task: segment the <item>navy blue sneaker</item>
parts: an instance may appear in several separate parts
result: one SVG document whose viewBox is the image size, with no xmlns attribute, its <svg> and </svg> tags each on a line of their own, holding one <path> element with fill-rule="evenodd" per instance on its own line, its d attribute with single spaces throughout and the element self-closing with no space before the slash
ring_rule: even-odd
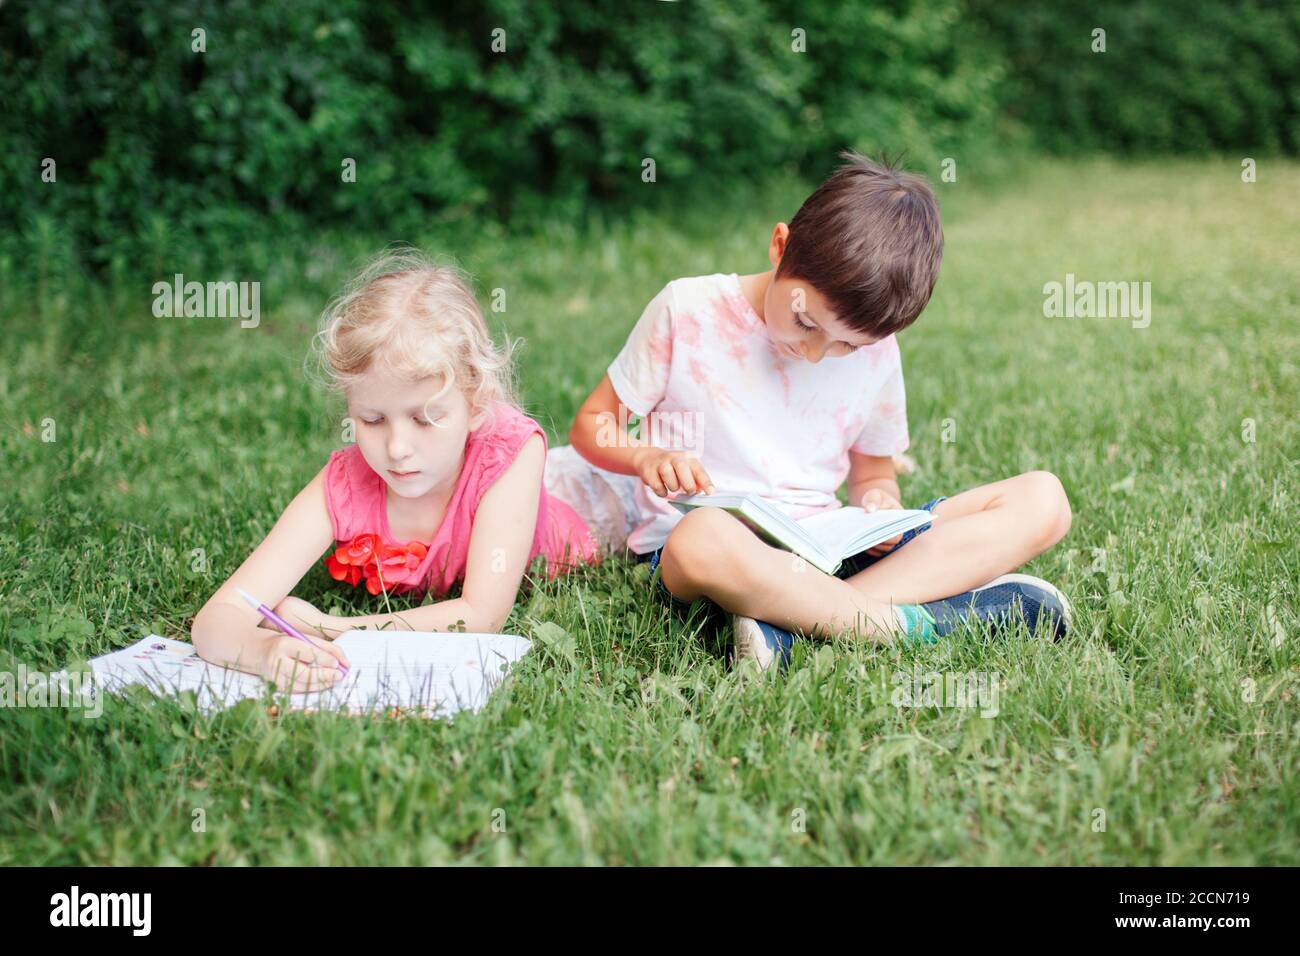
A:
<svg viewBox="0 0 1300 956">
<path fill-rule="evenodd" d="M 735 645 L 735 662 L 745 659 L 754 660 L 761 672 L 771 667 L 774 662 L 778 662 L 780 670 L 784 671 L 789 665 L 794 637 L 792 633 L 769 623 L 738 615 L 732 615 L 732 623 Z"/>
<path fill-rule="evenodd" d="M 995 632 L 1008 628 L 1017 618 L 1021 618 L 1032 633 L 1040 627 L 1056 641 L 1065 636 L 1071 624 L 1072 609 L 1065 595 L 1045 580 L 1025 574 L 1006 574 L 966 593 L 921 605 L 931 617 L 935 635 L 944 636 L 972 616 Z"/>
</svg>

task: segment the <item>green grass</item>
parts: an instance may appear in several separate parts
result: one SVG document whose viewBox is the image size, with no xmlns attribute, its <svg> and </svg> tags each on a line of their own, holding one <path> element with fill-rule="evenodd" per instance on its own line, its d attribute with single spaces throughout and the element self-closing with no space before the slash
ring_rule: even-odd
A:
<svg viewBox="0 0 1300 956">
<path fill-rule="evenodd" d="M 98 720 L 55 709 L 0 709 L 0 863 L 656 863 L 1275 864 L 1300 862 L 1300 658 L 1297 654 L 1297 356 L 1300 352 L 1300 165 L 1266 160 L 1256 184 L 1241 184 L 1236 159 L 1138 164 L 1035 162 L 941 186 L 948 251 L 933 306 L 902 338 L 917 473 L 903 480 L 909 503 L 1038 467 L 1061 475 L 1076 511 L 1070 536 L 1030 566 L 1074 597 L 1077 630 L 1063 643 L 966 641 L 918 650 L 839 643 L 800 650 L 785 680 L 730 670 L 717 618 L 676 619 L 647 597 L 643 568 L 619 559 L 525 594 L 507 627 L 538 643 L 481 713 L 449 722 L 270 715 L 254 702 L 205 718 L 187 701 L 113 700 Z M 369 241 L 322 236 L 305 255 L 238 278 L 263 280 L 263 326 L 247 331 L 231 320 L 155 320 L 148 311 L 152 274 L 113 291 L 69 279 L 0 293 L 4 321 L 0 447 L 8 488 L 0 507 L 0 656 L 48 671 L 124 645 L 150 630 L 184 638 L 189 620 L 336 445 L 339 412 L 304 384 L 302 365 L 316 312 Z M 518 363 L 525 402 L 556 441 L 648 299 L 673 276 L 762 269 L 771 222 L 789 215 L 806 187 L 787 183 L 756 190 L 740 204 L 642 214 L 545 235 L 506 237 L 496 228 L 451 249 L 485 289 L 506 287 L 508 310 L 493 321 L 528 340 Z M 1070 272 L 1080 279 L 1151 281 L 1155 305 L 1149 329 L 1121 319 L 1045 319 L 1042 286 Z M 893 674 L 996 671 L 1002 683 L 997 717 L 954 708 L 894 708 Z M 314 572 L 296 592 L 328 609 L 375 606 Z M 55 420 L 56 441 L 41 441 L 43 419 Z M 194 809 L 205 810 L 206 832 L 192 832 Z M 209 570 L 190 570 L 201 547 Z"/>
</svg>

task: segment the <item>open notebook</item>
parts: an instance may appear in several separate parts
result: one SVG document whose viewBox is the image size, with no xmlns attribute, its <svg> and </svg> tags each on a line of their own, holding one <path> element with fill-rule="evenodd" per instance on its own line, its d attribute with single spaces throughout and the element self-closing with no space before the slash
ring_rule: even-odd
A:
<svg viewBox="0 0 1300 956">
<path fill-rule="evenodd" d="M 366 631 L 346 631 L 333 642 L 345 652 L 351 666 L 349 674 L 331 688 L 317 692 L 287 695 L 290 709 L 365 713 L 398 707 L 430 718 L 479 709 L 513 664 L 527 652 L 532 642 L 517 636 L 496 634 Z M 196 692 L 199 709 L 206 713 L 245 699 L 261 699 L 269 685 L 262 678 L 209 663 L 199 657 L 192 644 L 151 635 L 131 646 L 93 659 L 89 663 L 100 692 L 117 692 L 132 684 L 141 684 L 158 694 L 174 694 L 188 690 Z"/>
<path fill-rule="evenodd" d="M 757 496 L 715 493 L 708 495 L 692 495 L 669 499 L 673 506 L 684 512 L 701 507 L 718 507 L 734 515 L 770 544 L 797 554 L 826 574 L 834 574 L 846 559 L 895 536 L 930 523 L 934 516 L 926 510 L 881 510 L 868 513 L 859 507 L 846 507 L 794 520 L 778 507 Z"/>
</svg>

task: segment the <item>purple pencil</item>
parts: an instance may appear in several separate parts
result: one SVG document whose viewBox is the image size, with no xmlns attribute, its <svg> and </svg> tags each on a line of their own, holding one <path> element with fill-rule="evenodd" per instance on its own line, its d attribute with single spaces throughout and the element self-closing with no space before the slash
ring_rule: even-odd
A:
<svg viewBox="0 0 1300 956">
<path fill-rule="evenodd" d="M 272 610 L 249 593 L 240 588 L 235 588 L 241 597 L 252 607 L 284 634 L 301 640 L 319 649 L 319 645 L 301 633 Z M 340 662 L 338 667 L 346 677 L 349 669 Z"/>
</svg>

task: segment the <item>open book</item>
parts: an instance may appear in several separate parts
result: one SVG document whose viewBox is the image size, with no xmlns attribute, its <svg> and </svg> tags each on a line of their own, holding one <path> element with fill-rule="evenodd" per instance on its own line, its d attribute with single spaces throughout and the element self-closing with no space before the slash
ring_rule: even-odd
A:
<svg viewBox="0 0 1300 956">
<path fill-rule="evenodd" d="M 738 518 L 768 543 L 796 554 L 827 574 L 834 574 L 846 559 L 895 536 L 930 523 L 934 516 L 926 510 L 881 510 L 868 513 L 861 508 L 852 506 L 815 514 L 795 521 L 778 507 L 755 495 L 743 495 L 715 493 L 708 495 L 692 495 L 669 499 L 669 503 L 684 513 L 699 507 L 719 507 Z"/>
</svg>

